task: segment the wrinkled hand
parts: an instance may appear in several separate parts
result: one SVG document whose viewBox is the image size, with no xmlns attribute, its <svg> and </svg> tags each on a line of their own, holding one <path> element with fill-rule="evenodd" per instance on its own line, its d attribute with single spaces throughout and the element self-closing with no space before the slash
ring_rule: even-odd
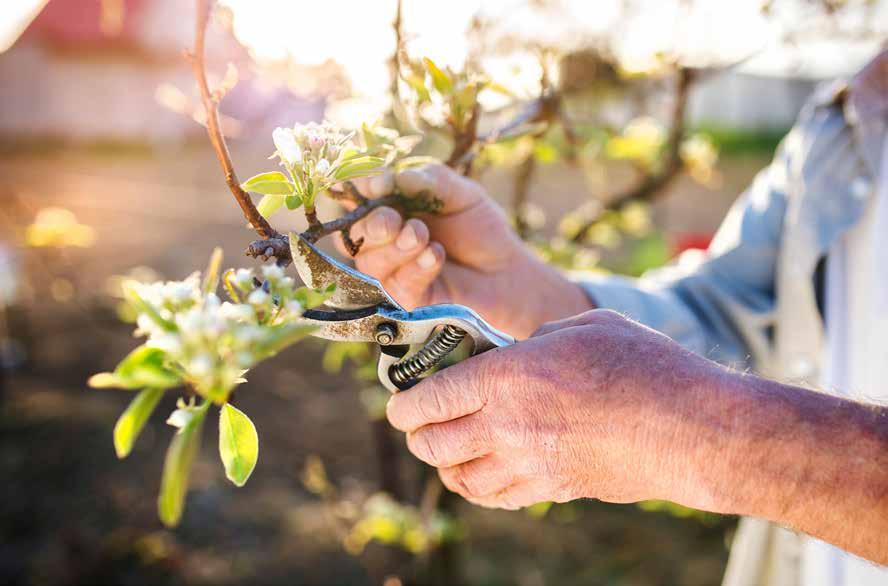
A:
<svg viewBox="0 0 888 586">
<path fill-rule="evenodd" d="M 494 326 L 518 338 L 526 338 L 542 323 L 582 312 L 591 308 L 591 304 L 579 287 L 534 256 L 515 234 L 503 212 L 478 183 L 461 176 L 443 165 L 435 164 L 406 170 L 395 176 L 388 174 L 356 181 L 359 190 L 369 197 L 379 197 L 392 191 L 395 185 L 408 196 L 426 192 L 440 199 L 443 205 L 440 213 L 406 221 L 392 208 L 382 206 L 352 228 L 352 239 L 364 238 L 364 243 L 354 262 L 358 269 L 379 279 L 390 294 L 408 309 L 436 303 L 458 303 L 471 307 Z"/>
<path fill-rule="evenodd" d="M 711 375 L 713 364 L 689 353 L 668 338 L 609 311 L 597 310 L 542 328 L 532 339 L 479 355 L 433 375 L 410 390 L 392 396 L 386 414 L 394 427 L 407 433 L 407 446 L 417 458 L 437 468 L 444 486 L 481 506 L 514 509 L 545 501 L 563 502 L 582 497 L 625 503 L 650 498 L 680 498 L 682 472 L 670 468 L 672 458 L 659 456 L 664 449 L 678 449 L 677 419 L 681 419 L 684 392 Z"/>
</svg>

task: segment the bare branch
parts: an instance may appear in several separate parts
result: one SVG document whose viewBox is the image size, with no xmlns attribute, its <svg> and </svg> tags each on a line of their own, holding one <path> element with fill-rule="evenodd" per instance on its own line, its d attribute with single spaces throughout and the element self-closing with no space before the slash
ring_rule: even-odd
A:
<svg viewBox="0 0 888 586">
<path fill-rule="evenodd" d="M 346 181 L 341 184 L 341 190 L 333 190 L 329 191 L 329 196 L 335 200 L 349 202 L 357 206 L 364 205 L 369 199 L 359 192 L 354 183 L 350 181 Z"/>
<path fill-rule="evenodd" d="M 229 150 L 222 131 L 219 119 L 218 103 L 222 96 L 211 91 L 207 81 L 205 67 L 205 38 L 212 4 L 212 0 L 197 0 L 196 4 L 197 12 L 194 49 L 186 55 L 192 66 L 193 73 L 198 85 L 203 105 L 206 112 L 206 125 L 209 138 L 224 173 L 226 183 L 238 203 L 251 227 L 263 238 L 269 239 L 279 235 L 258 211 L 250 197 L 241 187 L 232 163 Z"/>
<path fill-rule="evenodd" d="M 685 135 L 685 116 L 690 89 L 696 78 L 696 70 L 689 68 L 680 68 L 677 73 L 673 106 L 670 118 L 670 129 L 667 137 L 663 163 L 658 171 L 643 178 L 636 185 L 611 199 L 594 217 L 588 219 L 572 238 L 573 242 L 582 242 L 586 233 L 598 220 L 604 210 L 619 210 L 634 201 L 650 201 L 662 194 L 665 190 L 680 174 L 684 167 L 681 155 L 681 145 Z"/>
</svg>

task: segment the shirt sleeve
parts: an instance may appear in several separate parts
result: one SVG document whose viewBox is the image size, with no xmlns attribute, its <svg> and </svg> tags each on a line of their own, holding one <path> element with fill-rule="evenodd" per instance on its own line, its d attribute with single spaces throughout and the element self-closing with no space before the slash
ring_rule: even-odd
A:
<svg viewBox="0 0 888 586">
<path fill-rule="evenodd" d="M 766 361 L 770 352 L 776 304 L 775 291 L 776 268 L 787 205 L 786 188 L 795 129 L 786 137 L 770 166 L 760 172 L 749 189 L 735 202 L 718 231 L 708 251 L 688 251 L 670 266 L 650 272 L 638 279 L 613 276 L 586 276 L 580 282 L 597 307 L 612 309 L 666 334 L 690 350 L 713 360 L 740 367 Z"/>
</svg>

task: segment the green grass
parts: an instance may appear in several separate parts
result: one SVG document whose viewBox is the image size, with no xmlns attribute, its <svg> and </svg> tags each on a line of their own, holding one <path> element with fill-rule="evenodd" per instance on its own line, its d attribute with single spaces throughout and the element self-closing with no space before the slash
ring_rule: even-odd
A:
<svg viewBox="0 0 888 586">
<path fill-rule="evenodd" d="M 706 125 L 702 125 L 693 129 L 694 132 L 702 133 L 709 137 L 722 156 L 751 155 L 765 155 L 769 156 L 774 153 L 779 143 L 788 131 L 779 129 L 769 130 L 752 130 L 729 128 Z"/>
</svg>

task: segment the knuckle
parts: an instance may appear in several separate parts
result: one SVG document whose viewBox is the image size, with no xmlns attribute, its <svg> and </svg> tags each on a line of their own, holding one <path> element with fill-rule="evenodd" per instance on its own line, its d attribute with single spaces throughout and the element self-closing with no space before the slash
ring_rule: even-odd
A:
<svg viewBox="0 0 888 586">
<path fill-rule="evenodd" d="M 452 469 L 451 480 L 453 485 L 452 490 L 465 497 L 479 497 L 483 496 L 477 473 L 470 467 L 465 465 L 457 466 Z"/>
<path fill-rule="evenodd" d="M 446 415 L 446 403 L 443 399 L 442 395 L 441 384 L 428 387 L 418 396 L 417 409 L 421 417 L 427 421 L 438 421 L 442 419 L 447 419 Z M 448 381 L 444 380 L 439 382 L 446 385 Z"/>
<path fill-rule="evenodd" d="M 433 428 L 424 428 L 409 434 L 407 438 L 408 448 L 417 458 L 432 466 L 438 467 L 443 463 L 441 446 Z"/>
<path fill-rule="evenodd" d="M 622 314 L 610 309 L 597 309 L 588 311 L 588 323 L 605 325 L 618 323 L 626 321 L 626 319 Z"/>
</svg>

